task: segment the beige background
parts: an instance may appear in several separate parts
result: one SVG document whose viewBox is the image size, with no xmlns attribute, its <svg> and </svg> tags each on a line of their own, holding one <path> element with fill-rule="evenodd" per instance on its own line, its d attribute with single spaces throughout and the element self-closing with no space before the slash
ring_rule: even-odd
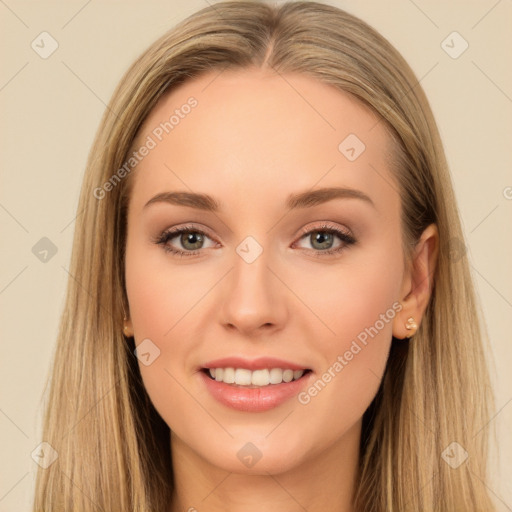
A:
<svg viewBox="0 0 512 512">
<path fill-rule="evenodd" d="M 187 15 L 211 3 L 204 0 L 184 1 L 139 1 L 24 2 L 7 0 L 0 2 L 0 46 L 1 170 L 0 221 L 3 229 L 0 274 L 1 337 L 0 412 L 2 463 L 0 470 L 0 511 L 29 511 L 36 468 L 30 454 L 40 442 L 41 401 L 62 310 L 78 197 L 87 154 L 103 111 L 118 80 L 131 61 L 157 37 Z M 445 144 L 461 212 L 475 282 L 481 298 L 495 361 L 492 369 L 499 411 L 488 427 L 498 430 L 498 477 L 485 483 L 496 496 L 498 511 L 512 510 L 512 371 L 512 271 L 512 238 L 510 234 L 512 215 L 512 102 L 511 33 L 512 2 L 508 0 L 453 1 L 397 0 L 387 2 L 350 0 L 329 2 L 362 17 L 389 39 L 412 65 L 431 102 Z M 30 46 L 42 31 L 48 31 L 60 46 L 48 59 L 42 59 Z M 467 50 L 455 60 L 444 51 L 440 43 L 455 30 L 470 44 Z M 45 263 L 36 258 L 31 249 L 43 237 L 47 237 L 57 246 L 57 253 Z"/>
</svg>

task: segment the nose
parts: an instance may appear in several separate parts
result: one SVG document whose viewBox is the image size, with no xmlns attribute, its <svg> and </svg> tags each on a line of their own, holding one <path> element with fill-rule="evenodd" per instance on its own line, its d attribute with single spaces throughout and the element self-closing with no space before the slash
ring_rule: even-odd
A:
<svg viewBox="0 0 512 512">
<path fill-rule="evenodd" d="M 288 314 L 285 285 L 276 277 L 274 270 L 270 268 L 264 251 L 253 263 L 248 263 L 237 256 L 234 263 L 234 267 L 227 277 L 223 292 L 221 316 L 222 322 L 226 329 L 237 330 L 240 334 L 255 336 L 263 333 L 268 334 L 284 327 Z"/>
</svg>

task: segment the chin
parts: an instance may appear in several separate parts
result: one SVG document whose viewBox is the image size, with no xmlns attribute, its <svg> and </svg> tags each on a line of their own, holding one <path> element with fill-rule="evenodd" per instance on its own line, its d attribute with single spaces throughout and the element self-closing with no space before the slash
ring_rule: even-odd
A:
<svg viewBox="0 0 512 512">
<path fill-rule="evenodd" d="M 212 465 L 225 471 L 238 474 L 266 475 L 270 474 L 276 475 L 290 471 L 305 463 L 306 456 L 304 442 L 290 443 L 283 444 L 279 438 L 271 442 L 266 435 L 254 436 L 240 436 L 222 445 L 216 445 L 212 452 L 209 446 L 201 455 Z"/>
</svg>

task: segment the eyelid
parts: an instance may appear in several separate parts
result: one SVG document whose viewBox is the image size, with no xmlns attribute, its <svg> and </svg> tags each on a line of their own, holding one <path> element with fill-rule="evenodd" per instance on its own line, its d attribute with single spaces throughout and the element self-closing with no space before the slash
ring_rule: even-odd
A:
<svg viewBox="0 0 512 512">
<path fill-rule="evenodd" d="M 305 235 L 309 234 L 316 231 L 327 231 L 340 232 L 344 234 L 353 238 L 353 236 L 349 230 L 336 224 L 329 221 L 321 221 L 320 225 L 314 225 L 308 224 L 302 228 L 301 228 L 299 237 L 301 238 Z"/>
<path fill-rule="evenodd" d="M 157 240 L 164 236 L 174 235 L 178 235 L 182 232 L 197 232 L 203 234 L 216 241 L 216 237 L 212 235 L 209 229 L 200 225 L 188 223 L 187 224 L 179 225 L 167 228 L 160 232 L 156 237 Z"/>
</svg>

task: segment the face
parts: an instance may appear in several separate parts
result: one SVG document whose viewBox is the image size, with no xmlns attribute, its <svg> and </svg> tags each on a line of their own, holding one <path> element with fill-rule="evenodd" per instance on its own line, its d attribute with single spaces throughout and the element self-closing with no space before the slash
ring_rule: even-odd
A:
<svg viewBox="0 0 512 512">
<path fill-rule="evenodd" d="M 387 359 L 405 278 L 400 217 L 400 195 L 388 162 L 391 146 L 387 133 L 374 114 L 351 97 L 309 77 L 289 74 L 284 78 L 259 69 L 207 74 L 167 94 L 154 108 L 138 136 L 136 147 L 149 147 L 134 172 L 128 216 L 126 259 L 126 288 L 142 379 L 152 402 L 172 431 L 172 442 L 186 447 L 202 461 L 229 471 L 262 473 L 288 470 L 358 438 L 362 416 L 377 392 Z M 252 468 L 249 457 L 262 457 Z"/>
</svg>

